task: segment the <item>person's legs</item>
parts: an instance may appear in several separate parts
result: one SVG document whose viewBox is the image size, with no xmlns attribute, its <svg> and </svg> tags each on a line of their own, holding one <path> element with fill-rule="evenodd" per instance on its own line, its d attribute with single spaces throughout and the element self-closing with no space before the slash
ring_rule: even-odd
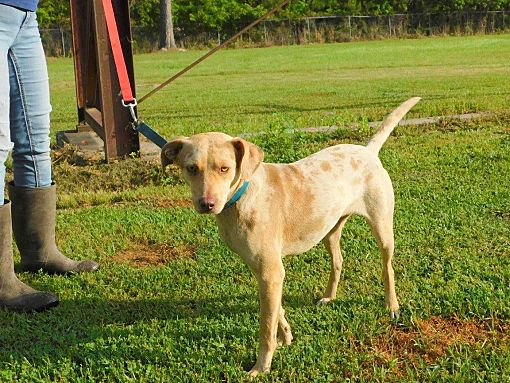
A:
<svg viewBox="0 0 510 383">
<path fill-rule="evenodd" d="M 50 115 L 51 109 L 49 97 L 49 82 L 46 62 L 36 21 L 35 13 L 30 12 L 10 50 L 8 56 L 10 79 L 10 122 L 11 138 L 14 144 L 13 157 L 14 185 L 18 187 L 33 188 L 46 187 L 51 185 L 51 169 L 50 146 Z"/>
<path fill-rule="evenodd" d="M 75 261 L 64 256 L 58 249 L 55 243 L 56 188 L 51 179 L 50 138 L 49 140 L 50 124 L 49 116 L 51 109 L 49 98 L 49 88 L 46 62 L 41 42 L 35 13 L 29 12 L 26 19 L 9 51 L 8 57 L 10 76 L 10 132 L 14 147 L 13 154 L 14 182 L 9 185 L 9 196 L 12 202 L 12 219 L 14 235 L 21 257 L 21 268 L 27 271 L 36 271 L 40 269 L 52 273 L 60 273 L 94 271 L 98 269 L 98 263 L 89 260 Z"/>
<path fill-rule="evenodd" d="M 5 5 L 0 5 L 0 183 L 0 303 L 0 307 L 18 311 L 41 311 L 54 306 L 58 304 L 58 299 L 54 294 L 37 291 L 18 280 L 14 272 L 12 245 L 11 209 L 11 204 L 4 199 L 5 162 L 12 145 L 10 138 L 9 125 L 9 81 L 8 54 L 10 47 L 15 40 L 26 17 L 26 13 Z"/>
<path fill-rule="evenodd" d="M 4 201 L 5 165 L 9 152 L 12 148 L 9 127 L 9 91 L 10 87 L 9 80 L 8 52 L 18 33 L 20 26 L 24 19 L 24 13 L 9 6 L 0 5 L 0 205 L 3 205 Z"/>
</svg>

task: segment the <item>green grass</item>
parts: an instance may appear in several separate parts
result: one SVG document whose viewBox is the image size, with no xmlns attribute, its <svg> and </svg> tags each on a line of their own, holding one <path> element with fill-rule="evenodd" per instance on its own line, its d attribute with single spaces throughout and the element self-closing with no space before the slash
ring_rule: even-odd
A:
<svg viewBox="0 0 510 383">
<path fill-rule="evenodd" d="M 160 92 L 140 105 L 139 114 L 150 124 L 168 136 L 217 130 L 235 133 L 260 130 L 269 125 L 284 123 L 291 127 L 301 127 L 338 124 L 368 120 L 380 120 L 392 108 L 408 97 L 419 95 L 424 100 L 411 112 L 410 116 L 427 116 L 482 111 L 494 111 L 506 108 L 510 99 L 510 86 L 507 80 L 510 76 L 510 35 L 455 37 L 406 40 L 384 40 L 353 43 L 229 50 L 219 52 Z M 141 96 L 204 53 L 199 51 L 148 54 L 135 57 L 137 94 Z M 54 127 L 59 130 L 72 128 L 74 124 L 74 80 L 71 60 L 51 59 L 50 64 L 50 79 L 53 86 Z"/>
<path fill-rule="evenodd" d="M 510 380 L 510 118 L 507 111 L 510 35 L 483 37 L 379 41 L 347 44 L 226 51 L 139 108 L 151 123 L 168 135 L 217 129 L 231 132 L 266 131 L 252 140 L 264 149 L 267 161 L 293 161 L 334 143 L 365 143 L 371 133 L 366 130 L 341 129 L 327 134 L 284 133 L 285 128 L 380 119 L 411 94 L 425 97 L 411 115 L 422 116 L 473 111 L 494 111 L 491 118 L 465 123 L 446 122 L 436 125 L 399 128 L 382 149 L 381 158 L 394 183 L 396 203 L 395 223 L 396 251 L 394 264 L 402 317 L 392 324 L 383 306 L 380 256 L 367 225 L 359 218 L 348 221 L 341 241 L 345 259 L 337 300 L 327 307 L 314 306 L 326 286 L 330 261 L 322 246 L 284 261 L 287 273 L 283 303 L 296 340 L 292 346 L 276 350 L 271 374 L 259 377 L 261 382 L 370 382 L 374 381 L 427 382 L 501 382 Z M 243 381 L 256 356 L 258 325 L 257 286 L 247 267 L 220 242 L 213 217 L 197 215 L 185 201 L 190 192 L 173 171 L 161 175 L 157 164 L 130 160 L 115 164 L 77 167 L 62 160 L 55 165 L 55 178 L 59 186 L 58 245 L 70 256 L 99 260 L 103 268 L 96 274 L 68 277 L 21 273 L 18 277 L 39 289 L 57 292 L 62 305 L 44 314 L 16 314 L 0 310 L 0 382 L 30 382 L 181 382 Z M 67 60 L 50 60 L 55 130 L 70 129 L 74 116 L 72 64 Z M 137 56 L 136 67 L 140 95 L 200 52 L 187 52 Z M 131 251 L 153 253 L 164 246 L 176 248 L 176 254 L 162 266 L 139 267 Z"/>
</svg>

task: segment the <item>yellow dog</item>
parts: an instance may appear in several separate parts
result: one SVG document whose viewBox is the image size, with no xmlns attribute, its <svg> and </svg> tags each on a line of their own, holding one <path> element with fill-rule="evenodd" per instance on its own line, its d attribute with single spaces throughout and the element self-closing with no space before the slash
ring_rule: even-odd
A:
<svg viewBox="0 0 510 383">
<path fill-rule="evenodd" d="M 259 356 L 249 375 L 255 376 L 259 373 L 269 371 L 278 338 L 285 346 L 292 342 L 292 333 L 281 304 L 282 288 L 285 275 L 282 259 L 286 255 L 304 253 L 322 240 L 332 259 L 332 269 L 324 297 L 317 303 L 325 304 L 335 298 L 342 265 L 342 258 L 339 243 L 342 230 L 349 216 L 354 213 L 364 216 L 372 229 L 382 255 L 386 306 L 394 317 L 399 307 L 395 291 L 393 267 L 391 263 L 394 249 L 393 224 L 394 196 L 391 180 L 378 157 L 378 152 L 402 117 L 421 99 L 417 97 L 406 101 L 387 117 L 379 130 L 365 146 L 343 144 L 330 147 L 291 164 L 279 164 L 263 163 L 263 151 L 253 143 L 221 133 L 207 133 L 177 138 L 165 145 L 161 155 L 163 167 L 174 161 L 182 170 L 183 177 L 191 188 L 194 207 L 198 212 L 215 214 L 221 237 L 230 249 L 239 254 L 255 275 L 259 287 L 260 311 Z"/>
</svg>

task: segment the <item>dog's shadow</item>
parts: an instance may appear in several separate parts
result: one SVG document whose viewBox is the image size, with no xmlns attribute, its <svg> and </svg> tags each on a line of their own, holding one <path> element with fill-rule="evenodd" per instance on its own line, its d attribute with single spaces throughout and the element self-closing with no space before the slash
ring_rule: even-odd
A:
<svg viewBox="0 0 510 383">
<path fill-rule="evenodd" d="M 143 363 L 166 366 L 175 363 L 188 363 L 197 352 L 211 355 L 232 366 L 236 365 L 247 371 L 256 358 L 259 323 L 259 306 L 257 290 L 250 293 L 185 299 L 168 297 L 160 297 L 108 299 L 80 297 L 62 301 L 58 307 L 44 313 L 22 314 L 0 311 L 0 365 L 16 368 L 28 364 L 33 368 L 51 369 L 63 364 L 71 363 L 75 366 L 88 366 L 95 371 L 105 360 L 114 361 L 136 360 Z M 284 294 L 283 305 L 288 311 L 291 327 L 293 320 L 291 312 L 296 310 L 317 311 L 315 303 L 318 298 L 307 292 Z M 350 307 L 349 301 L 340 300 L 332 304 L 335 311 Z M 218 347 L 218 341 L 225 343 Z"/>
<path fill-rule="evenodd" d="M 243 342 L 253 342 L 253 347 L 245 351 L 252 354 L 230 356 L 246 367 L 254 360 L 259 317 L 258 294 L 253 294 L 220 296 L 202 299 L 190 299 L 152 298 L 117 300 L 88 299 L 84 298 L 62 301 L 58 307 L 45 313 L 17 314 L 4 311 L 0 313 L 0 363 L 20 365 L 28 360 L 32 366 L 46 366 L 50 360 L 56 364 L 67 358 L 78 364 L 94 363 L 103 357 L 109 360 L 124 359 L 129 355 L 148 361 L 166 360 L 168 349 L 158 344 L 151 346 L 150 341 L 162 342 L 169 341 L 174 355 L 179 354 L 186 355 L 190 342 L 207 347 L 211 339 L 211 327 L 221 327 L 222 336 L 227 339 L 239 339 Z M 303 301 L 304 297 L 290 297 L 287 306 L 300 305 Z M 154 335 L 153 328 L 155 320 L 162 326 L 160 333 Z M 239 318 L 246 322 L 254 322 L 248 326 L 238 325 Z M 188 340 L 181 344 L 180 339 Z"/>
</svg>

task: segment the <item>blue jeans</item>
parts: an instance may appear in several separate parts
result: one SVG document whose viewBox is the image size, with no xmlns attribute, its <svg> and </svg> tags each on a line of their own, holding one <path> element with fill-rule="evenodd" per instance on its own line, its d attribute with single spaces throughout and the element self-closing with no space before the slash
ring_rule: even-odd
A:
<svg viewBox="0 0 510 383">
<path fill-rule="evenodd" d="M 4 202 L 5 164 L 9 152 L 12 148 L 14 180 L 15 186 L 31 188 L 51 186 L 51 173 L 50 140 L 49 135 L 51 107 L 49 97 L 49 83 L 45 57 L 40 37 L 36 16 L 34 12 L 23 11 L 12 7 L 0 4 L 0 205 Z"/>
</svg>

